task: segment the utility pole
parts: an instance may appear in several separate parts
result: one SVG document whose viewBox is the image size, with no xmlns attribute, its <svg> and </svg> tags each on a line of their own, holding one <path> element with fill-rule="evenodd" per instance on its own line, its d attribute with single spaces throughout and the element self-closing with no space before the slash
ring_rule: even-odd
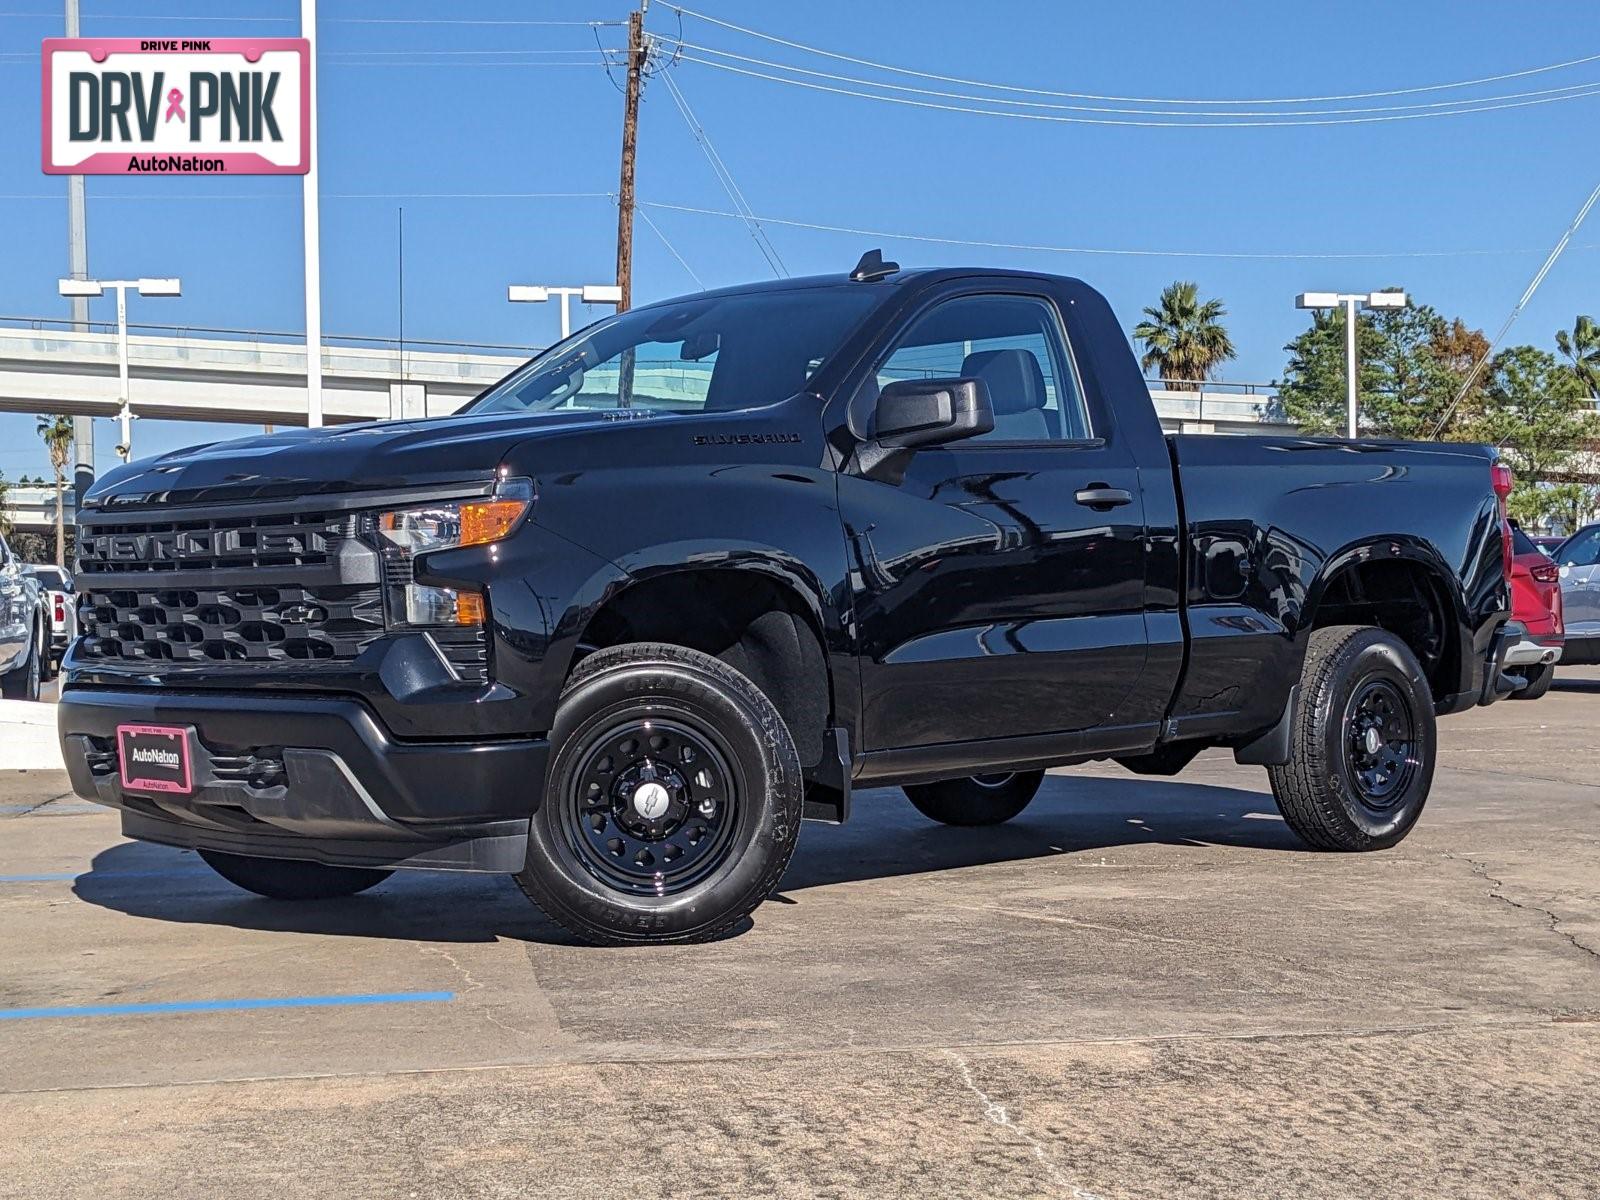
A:
<svg viewBox="0 0 1600 1200">
<path fill-rule="evenodd" d="M 301 0 L 301 37 L 308 41 L 309 52 L 305 68 L 308 75 L 307 102 L 308 171 L 302 178 L 303 251 L 306 338 L 307 426 L 315 428 L 323 426 L 322 344 L 320 246 L 320 222 L 318 168 L 319 141 L 317 108 L 319 87 L 318 66 L 317 0 Z"/>
<path fill-rule="evenodd" d="M 86 214 L 85 179 L 80 173 L 68 177 L 69 227 L 69 276 L 75 279 L 87 279 Z M 88 416 L 73 417 L 73 487 L 76 511 L 80 511 L 83 496 L 95 479 L 93 418 Z M 89 302 L 87 296 L 76 296 L 71 299 L 73 330 L 79 333 L 87 333 L 89 328 Z M 80 37 L 79 0 L 65 0 L 65 35 L 70 38 Z"/>
<path fill-rule="evenodd" d="M 630 14 L 628 22 L 629 40 L 620 172 L 616 280 L 622 294 L 617 311 L 625 311 L 631 307 L 631 290 L 633 223 L 635 203 L 635 172 L 638 114 L 647 48 L 643 28 L 644 15 L 649 0 L 642 0 L 641 7 Z"/>
</svg>

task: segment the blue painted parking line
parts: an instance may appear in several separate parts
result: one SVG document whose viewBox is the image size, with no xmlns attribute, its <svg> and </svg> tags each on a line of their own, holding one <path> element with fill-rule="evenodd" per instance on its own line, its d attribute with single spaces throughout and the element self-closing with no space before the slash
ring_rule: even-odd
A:
<svg viewBox="0 0 1600 1200">
<path fill-rule="evenodd" d="M 433 991 L 339 995 L 277 997 L 76 1006 L 0 1009 L 0 1021 L 12 1020 L 165 1014 L 178 1014 L 294 1008 L 340 1007 L 411 1003 L 436 1003 L 453 1001 L 456 993 L 449 991 Z"/>
</svg>

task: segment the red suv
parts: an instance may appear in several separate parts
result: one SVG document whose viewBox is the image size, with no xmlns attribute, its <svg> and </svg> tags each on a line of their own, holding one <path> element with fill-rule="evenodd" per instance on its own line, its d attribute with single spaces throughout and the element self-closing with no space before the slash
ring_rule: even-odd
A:
<svg viewBox="0 0 1600 1200">
<path fill-rule="evenodd" d="M 1537 699 L 1547 692 L 1554 677 L 1555 664 L 1561 656 L 1565 639 L 1559 566 L 1519 528 L 1513 525 L 1513 563 L 1511 576 L 1513 611 L 1509 632 L 1516 639 L 1505 660 L 1508 672 L 1526 677 L 1527 685 L 1513 694 L 1515 699 Z"/>
</svg>

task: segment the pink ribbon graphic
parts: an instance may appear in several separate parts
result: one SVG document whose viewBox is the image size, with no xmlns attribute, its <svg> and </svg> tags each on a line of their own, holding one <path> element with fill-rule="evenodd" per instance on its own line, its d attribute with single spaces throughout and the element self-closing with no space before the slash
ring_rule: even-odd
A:
<svg viewBox="0 0 1600 1200">
<path fill-rule="evenodd" d="M 164 122 L 168 122 L 176 116 L 180 121 L 186 121 L 186 115 L 182 106 L 183 94 L 180 89 L 174 88 L 169 91 L 168 96 L 169 105 L 165 115 Z"/>
</svg>

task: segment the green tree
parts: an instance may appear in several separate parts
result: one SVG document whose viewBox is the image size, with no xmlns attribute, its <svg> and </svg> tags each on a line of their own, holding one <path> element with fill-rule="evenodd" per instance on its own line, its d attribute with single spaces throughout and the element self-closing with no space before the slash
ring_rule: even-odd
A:
<svg viewBox="0 0 1600 1200">
<path fill-rule="evenodd" d="M 1548 352 L 1532 346 L 1514 346 L 1498 354 L 1489 368 L 1484 407 L 1462 431 L 1470 438 L 1496 445 L 1517 479 L 1509 504 L 1512 514 L 1527 523 L 1539 525 L 1558 521 L 1574 529 L 1576 517 L 1587 511 L 1594 489 L 1570 477 L 1577 473 L 1575 461 L 1600 434 L 1600 417 L 1574 371 Z"/>
<path fill-rule="evenodd" d="M 1198 384 L 1212 377 L 1221 364 L 1236 357 L 1236 351 L 1222 319 L 1226 316 L 1226 308 L 1219 299 L 1199 300 L 1197 283 L 1190 281 L 1176 281 L 1163 289 L 1158 305 L 1144 308 L 1146 319 L 1134 327 L 1133 336 L 1145 346 L 1140 367 L 1162 380 L 1170 382 L 1174 390 L 1195 390 Z"/>
<path fill-rule="evenodd" d="M 11 484 L 4 478 L 4 474 L 0 472 L 0 536 L 10 537 L 14 528 L 9 505 L 8 495 Z"/>
<path fill-rule="evenodd" d="M 1481 332 L 1470 329 L 1458 320 L 1448 321 L 1429 305 L 1418 305 L 1400 309 L 1377 310 L 1357 316 L 1358 408 L 1362 435 L 1426 440 L 1455 397 L 1473 364 L 1489 347 Z M 1345 325 L 1343 309 L 1313 311 L 1311 326 L 1285 347 L 1290 357 L 1279 393 L 1286 416 L 1310 434 L 1343 433 L 1346 426 Z M 1481 407 L 1485 386 L 1480 378 L 1451 416 L 1445 437 L 1459 437 Z"/>
<path fill-rule="evenodd" d="M 73 441 L 73 423 L 70 417 L 57 415 L 37 417 L 37 432 L 46 445 L 55 480 L 56 506 L 55 520 L 56 542 L 56 565 L 64 567 L 66 562 L 66 545 L 64 517 L 65 468 L 68 462 Z"/>
<path fill-rule="evenodd" d="M 1560 330 L 1555 335 L 1556 344 L 1561 353 L 1570 360 L 1572 369 L 1591 398 L 1600 399 L 1600 327 L 1590 315 L 1579 315 L 1571 332 Z"/>
</svg>

